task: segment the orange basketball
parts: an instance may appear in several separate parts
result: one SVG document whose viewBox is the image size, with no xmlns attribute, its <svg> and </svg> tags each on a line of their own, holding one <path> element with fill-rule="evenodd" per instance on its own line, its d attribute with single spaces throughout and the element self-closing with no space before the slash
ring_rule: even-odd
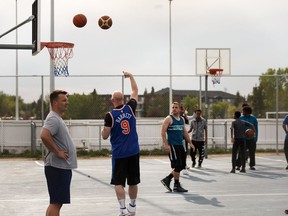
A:
<svg viewBox="0 0 288 216">
<path fill-rule="evenodd" d="M 76 27 L 81 28 L 85 26 L 87 22 L 87 19 L 85 15 L 81 14 L 78 14 L 74 16 L 73 19 L 73 23 Z"/>
<path fill-rule="evenodd" d="M 105 30 L 109 29 L 112 25 L 113 24 L 112 19 L 108 16 L 102 16 L 98 21 L 98 23 L 99 27 Z"/>
<path fill-rule="evenodd" d="M 249 138 L 254 137 L 254 131 L 251 129 L 247 129 L 245 132 L 246 137 L 251 137 Z"/>
</svg>

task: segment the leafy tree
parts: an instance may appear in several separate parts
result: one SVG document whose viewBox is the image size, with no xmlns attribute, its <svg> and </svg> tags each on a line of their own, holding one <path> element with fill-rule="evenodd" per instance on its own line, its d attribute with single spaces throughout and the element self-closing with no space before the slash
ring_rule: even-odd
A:
<svg viewBox="0 0 288 216">
<path fill-rule="evenodd" d="M 214 120 L 215 119 L 220 118 L 220 119 L 227 118 L 228 116 L 228 114 L 229 102 L 225 101 L 220 101 L 222 102 L 214 103 L 211 108 L 210 114 Z"/>
<path fill-rule="evenodd" d="M 239 91 L 237 91 L 236 94 L 236 98 L 233 104 L 235 107 L 239 107 L 240 108 L 243 102 L 244 100 L 245 102 L 245 98 L 244 97 L 240 95 Z"/>
<path fill-rule="evenodd" d="M 257 117 L 265 116 L 264 98 L 263 92 L 263 88 L 261 85 L 258 87 L 254 87 L 253 90 L 253 94 L 250 98 L 249 96 L 249 101 L 251 101 L 251 106 L 253 109 L 253 114 Z"/>
<path fill-rule="evenodd" d="M 194 111 L 194 107 L 197 103 L 198 104 L 199 99 L 197 98 L 199 97 L 192 97 L 188 95 L 183 99 L 182 104 L 185 108 L 189 108 L 189 115 L 193 115 Z"/>
<path fill-rule="evenodd" d="M 259 86 L 253 89 L 253 95 L 248 99 L 252 105 L 254 115 L 259 116 L 265 116 L 265 112 L 270 111 L 275 111 L 276 104 L 276 100 L 278 100 L 279 107 L 279 111 L 284 109 L 284 111 L 288 109 L 288 98 L 287 100 L 288 90 L 287 88 L 288 84 L 287 80 L 288 72 L 288 68 L 283 69 L 277 69 L 279 70 L 272 69 L 268 69 L 266 73 L 262 74 L 259 78 Z M 278 75 L 278 86 L 279 98 L 276 98 L 276 86 L 277 88 L 276 80 Z"/>
<path fill-rule="evenodd" d="M 147 115 L 147 117 L 166 117 L 169 112 L 169 99 L 168 95 L 155 95 L 155 96 L 151 98 L 151 100 L 149 104 Z"/>
<path fill-rule="evenodd" d="M 102 119 L 105 114 L 105 104 L 101 96 L 97 95 L 96 91 L 94 91 L 88 95 L 82 94 L 83 95 L 78 94 L 74 94 L 69 96 L 69 108 L 64 114 L 63 118 L 68 119 Z"/>
</svg>

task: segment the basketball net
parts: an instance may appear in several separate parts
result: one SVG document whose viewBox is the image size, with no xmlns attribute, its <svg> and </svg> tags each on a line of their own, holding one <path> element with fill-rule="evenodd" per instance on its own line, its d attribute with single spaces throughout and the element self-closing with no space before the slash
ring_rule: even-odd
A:
<svg viewBox="0 0 288 216">
<path fill-rule="evenodd" d="M 70 43 L 56 42 L 47 42 L 49 43 L 44 43 L 40 45 L 47 47 L 48 50 L 51 58 L 53 62 L 54 74 L 56 76 L 61 76 L 63 75 L 67 77 L 68 75 L 69 77 L 68 66 L 68 60 L 73 57 L 73 50 L 74 44 Z"/>
<path fill-rule="evenodd" d="M 224 69 L 209 69 L 209 71 L 213 85 L 216 84 L 220 84 L 221 74 L 222 76 L 223 70 Z"/>
</svg>

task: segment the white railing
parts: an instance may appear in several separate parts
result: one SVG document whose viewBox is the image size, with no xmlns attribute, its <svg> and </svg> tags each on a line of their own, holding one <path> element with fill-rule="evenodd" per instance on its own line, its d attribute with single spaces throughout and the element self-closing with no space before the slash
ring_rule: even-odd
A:
<svg viewBox="0 0 288 216">
<path fill-rule="evenodd" d="M 21 152 L 28 149 L 41 149 L 42 147 L 41 141 L 39 135 L 42 125 L 42 121 L 24 121 L 4 120 L 0 120 L 0 151 L 8 150 L 12 152 Z M 70 121 L 65 121 L 70 131 L 73 140 L 77 147 L 78 148 L 84 148 L 94 150 L 105 149 L 110 149 L 110 144 L 109 139 L 105 140 L 101 139 L 101 130 L 103 127 L 103 120 L 68 120 Z M 282 128 L 282 121 L 278 121 L 278 129 L 276 129 L 276 119 L 258 119 L 259 137 L 258 135 L 257 149 L 273 149 L 277 150 L 283 148 L 284 138 L 285 134 Z M 160 149 L 162 146 L 161 132 L 162 118 L 148 119 L 141 118 L 137 120 L 137 130 L 141 149 L 151 150 L 156 148 Z M 230 149 L 232 147 L 230 141 L 230 126 L 233 119 L 216 119 L 214 120 L 208 120 L 208 148 L 212 148 L 217 147 L 226 149 Z"/>
</svg>

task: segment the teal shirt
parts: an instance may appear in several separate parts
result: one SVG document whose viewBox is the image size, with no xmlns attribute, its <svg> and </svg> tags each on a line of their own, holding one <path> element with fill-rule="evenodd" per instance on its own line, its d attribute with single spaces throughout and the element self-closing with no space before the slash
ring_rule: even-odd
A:
<svg viewBox="0 0 288 216">
<path fill-rule="evenodd" d="M 256 134 L 256 137 L 251 137 L 253 138 L 246 137 L 246 140 L 251 140 L 255 139 L 256 143 L 258 139 L 258 122 L 255 116 L 251 115 L 247 116 L 243 115 L 241 116 L 240 117 L 241 120 L 246 121 L 254 125 Z M 250 128 L 249 126 L 246 126 L 245 129 L 246 130 Z"/>
<path fill-rule="evenodd" d="M 172 119 L 173 123 L 169 126 L 167 130 L 168 142 L 169 145 L 182 145 L 183 138 L 184 132 L 183 133 L 184 127 L 184 121 L 182 117 L 181 116 L 179 120 L 175 119 L 171 114 L 170 116 Z"/>
</svg>

